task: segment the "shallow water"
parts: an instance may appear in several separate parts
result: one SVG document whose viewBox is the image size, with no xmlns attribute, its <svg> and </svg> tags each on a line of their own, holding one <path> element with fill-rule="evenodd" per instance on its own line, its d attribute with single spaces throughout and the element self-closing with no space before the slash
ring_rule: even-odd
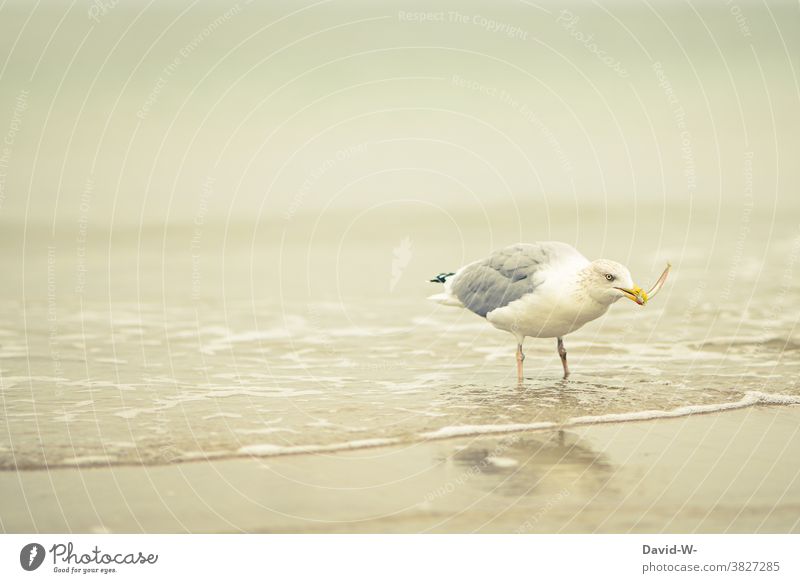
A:
<svg viewBox="0 0 800 583">
<path fill-rule="evenodd" d="M 797 275 L 786 271 L 785 250 L 794 244 L 788 229 L 778 229 L 788 236 L 773 235 L 762 270 L 780 276 L 751 278 L 749 285 L 732 285 L 722 303 L 712 284 L 707 295 L 698 294 L 698 281 L 722 281 L 729 266 L 686 255 L 677 265 L 663 293 L 644 308 L 620 301 L 607 315 L 566 338 L 574 376 L 563 382 L 553 339 L 527 339 L 526 382 L 521 388 L 515 383 L 514 340 L 469 312 L 435 305 L 424 299 L 436 289 L 415 273 L 435 273 L 435 258 L 417 257 L 410 277 L 396 293 L 367 293 L 334 299 L 300 299 L 304 285 L 285 286 L 274 301 L 225 296 L 191 301 L 159 295 L 158 277 L 138 276 L 138 294 L 117 287 L 111 299 L 58 295 L 34 273 L 27 273 L 30 302 L 4 301 L 0 326 L 0 384 L 6 437 L 0 443 L 0 466 L 4 469 L 70 465 L 159 464 L 216 457 L 324 452 L 461 435 L 475 435 L 704 412 L 758 403 L 785 404 L 800 402 L 800 338 L 797 333 L 798 313 L 783 307 L 798 304 Z M 368 249 L 352 253 L 338 266 L 352 280 L 373 272 Z M 117 246 L 114 255 L 136 264 L 136 247 Z M 231 246 L 229 257 L 250 253 L 248 246 Z M 302 257 L 306 250 L 287 248 L 286 258 Z M 36 300 L 36 292 L 54 292 Z"/>
<path fill-rule="evenodd" d="M 214 457 L 323 452 L 401 442 L 725 409 L 733 404 L 792 403 L 800 394 L 800 252 L 798 82 L 798 18 L 793 3 L 595 3 L 439 1 L 276 3 L 191 3 L 110 3 L 97 19 L 76 4 L 5 2 L 0 23 L 4 62 L 0 75 L 0 251 L 0 469 L 117 464 L 163 464 Z M 604 317 L 565 338 L 574 376 L 563 383 L 554 340 L 528 340 L 525 387 L 516 386 L 513 339 L 474 316 L 425 301 L 438 287 L 427 280 L 514 242 L 565 240 L 593 259 L 612 258 L 629 266 L 636 282 L 647 289 L 670 259 L 675 267 L 662 293 L 645 308 L 621 301 Z M 441 11 L 441 21 L 421 22 L 407 14 Z"/>
</svg>

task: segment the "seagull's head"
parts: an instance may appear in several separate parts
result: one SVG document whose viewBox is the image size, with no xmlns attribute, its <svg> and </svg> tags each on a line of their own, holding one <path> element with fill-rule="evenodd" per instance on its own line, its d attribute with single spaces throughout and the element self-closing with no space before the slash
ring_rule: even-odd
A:
<svg viewBox="0 0 800 583">
<path fill-rule="evenodd" d="M 641 305 L 645 305 L 648 300 L 647 293 L 638 286 L 634 285 L 629 270 L 624 266 L 614 261 L 602 259 L 591 262 L 588 268 L 586 282 L 589 294 L 599 303 L 609 305 L 622 298 L 627 298 Z"/>
</svg>

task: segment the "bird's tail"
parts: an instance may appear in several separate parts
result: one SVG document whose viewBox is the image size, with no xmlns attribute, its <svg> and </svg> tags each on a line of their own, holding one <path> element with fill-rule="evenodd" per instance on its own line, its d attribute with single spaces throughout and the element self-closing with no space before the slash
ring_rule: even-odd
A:
<svg viewBox="0 0 800 583">
<path fill-rule="evenodd" d="M 463 307 L 463 304 L 450 292 L 450 285 L 448 285 L 448 278 L 456 274 L 453 272 L 442 272 L 429 281 L 429 282 L 446 284 L 443 292 L 429 296 L 428 299 L 437 303 L 449 306 L 458 307 Z"/>
<path fill-rule="evenodd" d="M 450 277 L 454 275 L 456 273 L 452 272 L 447 273 L 443 272 L 435 276 L 433 279 L 429 280 L 430 282 L 437 283 L 445 283 L 448 277 Z"/>
</svg>

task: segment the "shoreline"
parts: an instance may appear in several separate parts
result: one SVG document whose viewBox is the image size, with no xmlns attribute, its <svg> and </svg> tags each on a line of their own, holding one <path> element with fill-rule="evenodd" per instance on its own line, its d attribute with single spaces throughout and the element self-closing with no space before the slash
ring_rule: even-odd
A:
<svg viewBox="0 0 800 583">
<path fill-rule="evenodd" d="M 668 410 L 657 410 L 575 417 L 562 422 L 548 422 L 518 423 L 502 425 L 463 425 L 449 426 L 417 435 L 418 440 L 399 437 L 371 438 L 326 444 L 315 444 L 283 446 L 270 443 L 244 445 L 235 452 L 205 452 L 201 454 L 180 456 L 168 462 L 148 462 L 101 460 L 84 463 L 57 463 L 46 466 L 18 467 L 0 467 L 0 472 L 39 471 L 43 472 L 64 469 L 76 469 L 128 467 L 167 467 L 172 465 L 262 458 L 267 459 L 279 457 L 338 453 L 392 447 L 407 447 L 430 442 L 470 437 L 475 438 L 571 430 L 590 426 L 650 421 L 658 421 L 719 413 L 760 406 L 800 406 L 800 397 L 749 391 L 738 401 L 700 405 L 687 405 Z"/>
<path fill-rule="evenodd" d="M 686 532 L 800 532 L 800 471 L 795 463 L 800 446 L 800 406 L 767 407 L 756 404 L 748 408 L 634 422 L 595 424 L 562 429 L 501 435 L 464 436 L 330 453 L 205 460 L 160 466 L 122 466 L 0 472 L 0 489 L 3 493 L 2 529 L 6 532 L 151 532 Z"/>
</svg>

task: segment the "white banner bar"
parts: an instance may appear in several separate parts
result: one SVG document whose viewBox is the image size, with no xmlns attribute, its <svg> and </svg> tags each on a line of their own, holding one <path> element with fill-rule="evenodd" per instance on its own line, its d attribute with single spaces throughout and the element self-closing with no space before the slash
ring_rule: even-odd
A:
<svg viewBox="0 0 800 583">
<path fill-rule="evenodd" d="M 329 580 L 355 582 L 460 581 L 580 581 L 663 581 L 667 580 L 776 582 L 800 582 L 800 535 L 342 535 L 4 535 L 0 537 L 0 581 L 185 581 L 193 575 L 203 580 L 246 581 L 300 581 Z"/>
</svg>

